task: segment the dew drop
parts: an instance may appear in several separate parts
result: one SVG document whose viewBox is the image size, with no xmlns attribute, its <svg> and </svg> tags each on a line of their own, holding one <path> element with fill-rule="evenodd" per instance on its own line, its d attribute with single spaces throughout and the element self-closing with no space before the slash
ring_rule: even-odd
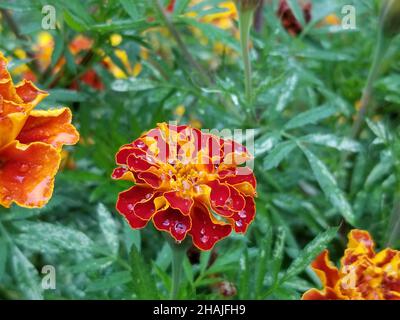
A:
<svg viewBox="0 0 400 320">
<path fill-rule="evenodd" d="M 241 220 L 239 220 L 235 222 L 236 226 L 238 227 L 242 227 L 243 225 L 243 224 Z"/>
<path fill-rule="evenodd" d="M 167 219 L 161 224 L 165 227 L 167 227 L 171 224 L 170 223 L 169 219 Z"/>
<path fill-rule="evenodd" d="M 151 195 L 153 194 L 149 193 L 145 195 L 145 199 L 149 199 L 153 196 Z"/>
<path fill-rule="evenodd" d="M 201 242 L 205 244 L 206 243 L 208 242 L 209 238 L 207 235 L 203 235 L 200 239 Z"/>
<path fill-rule="evenodd" d="M 200 234 L 204 235 L 205 233 L 205 228 L 201 228 L 200 233 Z"/>
<path fill-rule="evenodd" d="M 184 223 L 177 222 L 174 227 L 176 233 L 181 234 L 185 233 L 187 229 L 186 225 L 182 224 Z"/>
<path fill-rule="evenodd" d="M 238 213 L 238 214 L 240 218 L 245 219 L 247 216 L 246 211 L 243 210 Z"/>
<path fill-rule="evenodd" d="M 128 207 L 128 210 L 132 212 L 133 210 L 134 212 L 134 205 L 132 204 L 128 204 L 127 209 Z"/>
</svg>

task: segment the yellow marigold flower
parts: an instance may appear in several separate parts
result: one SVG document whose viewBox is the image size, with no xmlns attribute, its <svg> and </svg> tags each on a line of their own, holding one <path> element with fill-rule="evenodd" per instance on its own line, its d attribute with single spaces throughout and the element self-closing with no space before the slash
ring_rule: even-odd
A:
<svg viewBox="0 0 400 320">
<path fill-rule="evenodd" d="M 121 44 L 122 40 L 122 36 L 119 34 L 112 34 L 110 37 L 110 41 L 112 46 L 115 47 L 119 46 Z"/>
<path fill-rule="evenodd" d="M 341 260 L 341 266 L 339 270 L 329 259 L 329 252 L 326 250 L 313 262 L 312 267 L 317 274 L 324 286 L 323 290 L 312 289 L 308 291 L 303 295 L 302 299 L 307 300 L 400 300 L 400 251 L 395 250 L 388 248 L 376 253 L 374 249 L 374 242 L 368 231 L 356 230 L 351 231 L 348 236 L 349 240 L 344 256 Z"/>
<path fill-rule="evenodd" d="M 177 106 L 174 112 L 178 117 L 182 117 L 185 113 L 186 110 L 184 105 L 181 105 Z"/>
<path fill-rule="evenodd" d="M 110 57 L 105 57 L 104 61 L 108 67 L 109 71 L 113 74 L 115 78 L 120 79 L 126 78 L 131 76 L 136 77 L 140 74 L 142 70 L 142 66 L 140 63 L 136 63 L 132 66 L 127 53 L 125 50 L 117 49 L 114 52 L 115 54 L 120 60 L 124 66 L 127 72 L 127 74 L 113 62 Z M 141 53 L 143 52 L 145 51 L 141 51 Z"/>
<path fill-rule="evenodd" d="M 35 87 L 33 83 L 25 80 L 15 86 L 7 69 L 7 61 L 0 52 L 0 205 L 9 208 L 13 202 L 23 207 L 41 207 L 47 203 L 51 197 L 54 185 L 54 179 L 59 167 L 61 158 L 60 152 L 64 144 L 73 145 L 79 140 L 79 134 L 71 124 L 71 111 L 67 108 L 55 110 L 33 110 L 40 101 L 47 96 L 47 93 Z"/>
<path fill-rule="evenodd" d="M 324 23 L 328 25 L 336 26 L 341 24 L 341 22 L 339 18 L 336 14 L 330 14 L 324 18 Z"/>
</svg>

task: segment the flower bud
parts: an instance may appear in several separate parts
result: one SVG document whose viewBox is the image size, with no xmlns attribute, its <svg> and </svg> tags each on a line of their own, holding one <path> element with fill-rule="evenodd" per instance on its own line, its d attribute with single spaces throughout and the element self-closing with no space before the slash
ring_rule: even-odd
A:
<svg viewBox="0 0 400 320">
<path fill-rule="evenodd" d="M 381 12 L 380 22 L 383 34 L 388 37 L 392 37 L 399 33 L 400 33 L 400 0 L 384 0 Z"/>
</svg>

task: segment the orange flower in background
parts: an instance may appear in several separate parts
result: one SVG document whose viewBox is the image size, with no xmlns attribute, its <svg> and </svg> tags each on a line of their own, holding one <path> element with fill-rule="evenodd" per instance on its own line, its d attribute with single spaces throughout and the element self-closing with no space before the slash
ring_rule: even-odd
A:
<svg viewBox="0 0 400 320">
<path fill-rule="evenodd" d="M 255 216 L 256 179 L 251 169 L 242 165 L 251 157 L 245 147 L 231 140 L 226 140 L 187 126 L 178 126 L 161 123 L 158 127 L 147 132 L 130 144 L 122 146 L 116 156 L 116 162 L 119 166 L 112 174 L 113 178 L 135 182 L 135 186 L 119 194 L 116 207 L 134 229 L 144 228 L 151 219 L 158 230 L 168 232 L 177 241 L 183 241 L 189 233 L 195 246 L 202 250 L 210 250 L 216 242 L 228 236 L 233 229 L 239 233 L 245 233 Z"/>
<path fill-rule="evenodd" d="M 347 248 L 341 262 L 341 268 L 339 269 L 330 262 L 327 249 L 313 262 L 312 266 L 323 284 L 324 288 L 322 291 L 314 289 L 309 290 L 304 294 L 302 299 L 307 300 L 400 300 L 400 251 L 395 250 L 388 248 L 378 253 L 374 252 L 374 242 L 370 235 L 367 231 L 357 230 L 352 230 L 349 234 L 349 240 Z"/>
<path fill-rule="evenodd" d="M 295 16 L 292 10 L 286 0 L 280 0 L 277 14 L 281 21 L 282 25 L 287 31 L 290 35 L 295 36 L 299 35 L 302 32 L 303 28 L 302 26 Z M 312 3 L 300 4 L 303 10 L 303 14 L 305 22 L 307 23 L 311 21 L 311 15 Z"/>
<path fill-rule="evenodd" d="M 10 207 L 13 202 L 24 207 L 40 207 L 46 204 L 52 195 L 54 183 L 54 178 L 58 170 L 61 158 L 60 153 L 62 146 L 66 144 L 71 145 L 76 143 L 79 138 L 79 134 L 71 124 L 71 111 L 67 108 L 46 111 L 42 110 L 33 110 L 38 103 L 48 94 L 35 87 L 32 82 L 25 80 L 15 86 L 7 69 L 7 61 L 0 52 L 0 206 Z"/>
</svg>

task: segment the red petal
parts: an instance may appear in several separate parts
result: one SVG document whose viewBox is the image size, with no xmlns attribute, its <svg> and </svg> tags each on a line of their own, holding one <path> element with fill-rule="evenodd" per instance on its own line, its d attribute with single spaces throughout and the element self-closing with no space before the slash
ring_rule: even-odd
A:
<svg viewBox="0 0 400 320">
<path fill-rule="evenodd" d="M 162 184 L 162 180 L 159 175 L 158 175 L 154 173 L 150 172 L 146 171 L 148 172 L 141 172 L 138 174 L 138 178 L 141 180 L 145 181 L 145 183 L 153 187 L 154 188 L 158 188 Z"/>
<path fill-rule="evenodd" d="M 256 180 L 252 170 L 250 168 L 246 167 L 237 167 L 239 168 L 234 168 L 224 169 L 219 172 L 219 176 L 221 177 L 220 181 L 232 185 L 236 185 L 241 183 L 246 182 L 250 183 L 255 190 L 256 186 Z"/>
<path fill-rule="evenodd" d="M 244 208 L 240 211 L 236 213 L 231 217 L 234 221 L 234 228 L 236 232 L 240 233 L 244 233 L 246 232 L 248 227 L 254 219 L 255 215 L 255 203 L 253 198 L 248 196 L 245 197 L 246 204 Z"/>
<path fill-rule="evenodd" d="M 135 210 L 135 206 L 139 203 L 145 202 L 152 198 L 154 193 L 154 190 L 150 188 L 136 185 L 130 189 L 119 194 L 118 200 L 116 205 L 116 209 L 125 217 L 133 228 L 142 228 L 146 225 L 148 220 L 141 219 L 136 215 Z"/>
<path fill-rule="evenodd" d="M 170 208 L 158 212 L 154 215 L 153 220 L 154 224 L 157 229 L 168 232 L 178 241 L 182 241 L 191 228 L 191 222 L 190 217 L 182 214 L 179 210 Z"/>
<path fill-rule="evenodd" d="M 128 158 L 127 163 L 130 168 L 135 171 L 146 171 L 153 167 L 155 167 L 155 165 L 152 158 L 148 158 L 139 157 L 134 154 L 130 154 Z"/>
<path fill-rule="evenodd" d="M 223 207 L 226 203 L 230 196 L 230 191 L 228 186 L 226 185 L 220 184 L 218 181 L 214 180 L 208 184 L 211 188 L 210 198 L 212 206 L 219 207 Z"/>
<path fill-rule="evenodd" d="M 192 221 L 192 227 L 189 233 L 191 234 L 195 246 L 202 250 L 210 250 L 214 246 L 216 242 L 228 236 L 232 230 L 230 225 L 226 225 L 218 224 L 214 223 L 211 219 L 209 211 L 202 205 L 198 204 L 193 207 L 191 215 Z"/>
<path fill-rule="evenodd" d="M 172 192 L 168 192 L 164 193 L 164 196 L 167 200 L 172 208 L 177 209 L 183 214 L 185 215 L 189 215 L 192 207 L 194 203 L 193 199 L 189 198 L 184 198 L 180 196 L 178 192 L 170 191 Z"/>
<path fill-rule="evenodd" d="M 116 163 L 120 165 L 127 165 L 128 158 L 131 154 L 135 154 L 137 156 L 142 156 L 146 154 L 147 153 L 143 150 L 136 148 L 134 148 L 130 145 L 126 145 L 120 149 L 116 155 Z"/>
</svg>

